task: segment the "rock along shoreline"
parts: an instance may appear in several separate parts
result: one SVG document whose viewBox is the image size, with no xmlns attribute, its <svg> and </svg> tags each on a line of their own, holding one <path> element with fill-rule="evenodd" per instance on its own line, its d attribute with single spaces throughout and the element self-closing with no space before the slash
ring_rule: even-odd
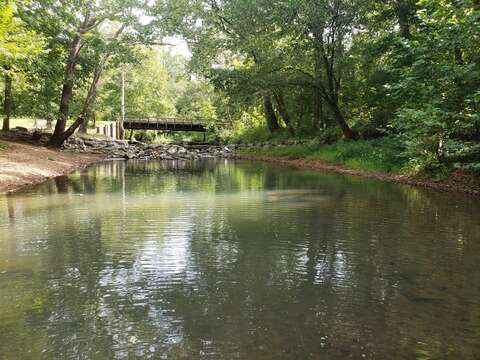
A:
<svg viewBox="0 0 480 360">
<path fill-rule="evenodd" d="M 236 146 L 193 144 L 147 144 L 136 141 L 118 140 L 103 140 L 91 138 L 84 138 L 76 136 L 67 140 L 62 147 L 62 150 L 70 152 L 96 154 L 103 155 L 106 160 L 192 160 L 214 158 L 227 158 L 232 157 Z"/>
</svg>

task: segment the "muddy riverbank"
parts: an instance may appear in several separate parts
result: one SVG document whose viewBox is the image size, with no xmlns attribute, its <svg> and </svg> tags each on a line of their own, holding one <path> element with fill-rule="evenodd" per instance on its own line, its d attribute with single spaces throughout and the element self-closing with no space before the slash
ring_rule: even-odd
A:
<svg viewBox="0 0 480 360">
<path fill-rule="evenodd" d="M 23 187 L 39 183 L 51 178 L 69 174 L 74 171 L 103 160 L 105 157 L 99 154 L 81 153 L 69 153 L 64 151 L 54 150 L 41 146 L 9 141 L 0 140 L 0 193 L 11 192 L 19 189 Z"/>
</svg>

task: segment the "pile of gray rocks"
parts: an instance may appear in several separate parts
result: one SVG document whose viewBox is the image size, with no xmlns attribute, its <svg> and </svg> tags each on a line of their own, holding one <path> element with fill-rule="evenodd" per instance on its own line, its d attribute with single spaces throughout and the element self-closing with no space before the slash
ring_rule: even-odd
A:
<svg viewBox="0 0 480 360">
<path fill-rule="evenodd" d="M 208 145 L 170 144 L 147 144 L 136 141 L 116 140 L 104 140 L 75 136 L 68 139 L 61 148 L 67 151 L 103 154 L 109 159 L 117 159 L 164 160 L 173 160 L 177 159 L 190 160 L 206 158 L 226 158 L 231 157 L 235 146 Z"/>
<path fill-rule="evenodd" d="M 289 140 L 282 143 L 262 142 L 263 143 L 241 144 L 217 145 L 199 144 L 195 145 L 189 144 L 148 144 L 136 141 L 118 140 L 96 138 L 92 136 L 76 134 L 68 139 L 62 146 L 62 150 L 74 152 L 103 154 L 109 159 L 137 159 L 148 160 L 157 159 L 162 160 L 216 158 L 224 158 L 233 157 L 236 150 L 242 148 L 261 148 L 280 147 L 289 145 L 302 144 L 309 141 Z M 17 127 L 8 132 L 0 132 L 0 138 L 7 140 L 28 142 L 46 145 L 51 135 L 49 132 L 45 132 L 38 130 L 30 130 L 21 127 Z"/>
</svg>

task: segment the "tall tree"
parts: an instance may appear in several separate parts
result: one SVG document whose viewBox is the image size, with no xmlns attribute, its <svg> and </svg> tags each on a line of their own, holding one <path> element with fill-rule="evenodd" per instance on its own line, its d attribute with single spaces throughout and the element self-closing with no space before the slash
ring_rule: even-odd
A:
<svg viewBox="0 0 480 360">
<path fill-rule="evenodd" d="M 51 146 L 60 146 L 73 133 L 88 116 L 94 103 L 97 89 L 104 66 L 113 55 L 128 52 L 127 48 L 143 42 L 147 42 L 153 34 L 147 25 L 142 24 L 141 17 L 148 8 L 148 4 L 141 0 L 119 0 L 109 1 L 105 0 L 94 2 L 83 0 L 65 3 L 66 2 L 32 0 L 24 6 L 24 16 L 34 22 L 49 36 L 62 43 L 66 54 L 63 79 L 61 87 L 59 110 L 54 132 L 50 141 Z M 79 85 L 77 76 L 80 62 L 87 64 L 88 72 L 92 79 L 79 114 L 67 130 L 67 122 L 71 116 L 71 107 L 74 96 L 74 89 Z"/>
<path fill-rule="evenodd" d="M 3 75 L 5 80 L 4 99 L 3 112 L 4 116 L 2 130 L 7 132 L 10 127 L 10 120 L 13 104 L 13 99 L 12 86 L 15 72 L 19 70 L 28 57 L 39 52 L 41 48 L 41 43 L 34 33 L 28 30 L 25 25 L 15 14 L 16 8 L 16 3 L 12 0 L 8 0 L 0 3 L 0 70 Z"/>
<path fill-rule="evenodd" d="M 167 1 L 164 5 L 167 9 L 176 8 L 174 12 L 177 16 L 176 27 L 177 31 L 182 29 L 183 35 L 191 41 L 193 53 L 192 67 L 211 80 L 218 88 L 227 91 L 235 97 L 249 98 L 249 102 L 263 107 L 266 122 L 270 130 L 275 131 L 280 128 L 279 117 L 287 124 L 292 124 L 288 115 L 287 104 L 281 95 L 276 93 L 279 77 L 271 78 L 272 70 L 276 65 L 273 61 L 275 48 L 269 36 L 273 29 L 267 27 L 260 21 L 262 8 L 257 3 L 249 2 L 206 0 L 191 1 L 187 6 L 180 6 Z M 165 13 L 165 7 L 160 11 Z"/>
<path fill-rule="evenodd" d="M 291 62 L 287 66 L 292 72 L 290 76 L 294 79 L 293 83 L 302 86 L 311 86 L 316 94 L 329 108 L 335 120 L 341 129 L 345 137 L 349 139 L 357 139 L 358 135 L 350 126 L 346 120 L 341 104 L 341 92 L 342 82 L 347 81 L 344 67 L 348 45 L 358 28 L 363 9 L 361 2 L 348 0 L 333 0 L 329 1 L 309 0 L 303 0 L 296 2 L 282 2 L 279 11 L 276 5 L 270 5 L 271 12 L 276 13 L 273 24 L 284 31 L 291 38 L 298 39 L 287 49 Z M 317 97 L 315 108 L 318 117 L 320 102 Z M 297 79 L 303 77 L 303 82 Z M 305 62 L 305 55 L 309 61 Z"/>
</svg>

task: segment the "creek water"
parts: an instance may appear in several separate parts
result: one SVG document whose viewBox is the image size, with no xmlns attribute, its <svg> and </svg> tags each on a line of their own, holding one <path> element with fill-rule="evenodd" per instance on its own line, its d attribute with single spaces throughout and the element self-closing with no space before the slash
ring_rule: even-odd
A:
<svg viewBox="0 0 480 360">
<path fill-rule="evenodd" d="M 278 167 L 255 162 L 222 160 L 206 162 L 109 162 L 10 195 L 0 196 L 0 359 L 296 359 L 480 359 L 480 201 L 461 195 L 445 194 L 378 181 Z"/>
</svg>

